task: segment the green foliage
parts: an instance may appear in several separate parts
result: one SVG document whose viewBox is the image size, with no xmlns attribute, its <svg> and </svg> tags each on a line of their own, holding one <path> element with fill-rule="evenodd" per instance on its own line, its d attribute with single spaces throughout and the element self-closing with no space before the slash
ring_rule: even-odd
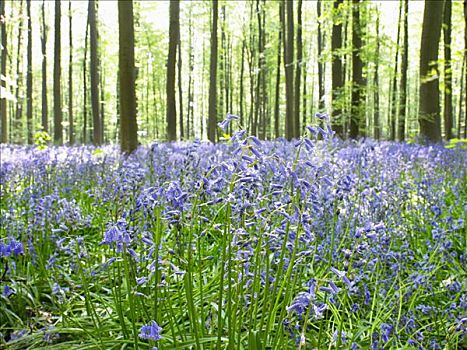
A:
<svg viewBox="0 0 467 350">
<path fill-rule="evenodd" d="M 34 136 L 34 143 L 37 147 L 39 150 L 43 150 L 47 149 L 49 143 L 50 143 L 51 139 L 50 135 L 47 132 L 43 131 L 39 131 L 41 132 L 36 132 Z"/>
</svg>

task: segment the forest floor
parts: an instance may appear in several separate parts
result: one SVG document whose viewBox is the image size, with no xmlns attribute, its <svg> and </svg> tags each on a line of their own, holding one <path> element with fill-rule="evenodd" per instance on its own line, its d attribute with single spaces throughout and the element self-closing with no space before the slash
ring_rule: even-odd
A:
<svg viewBox="0 0 467 350">
<path fill-rule="evenodd" d="M 466 245 L 467 151 L 459 147 L 427 146 L 375 141 L 345 142 L 335 140 L 323 130 L 310 128 L 310 137 L 294 142 L 266 142 L 238 132 L 227 142 L 215 145 L 203 142 L 157 143 L 140 149 L 126 158 L 114 146 L 39 147 L 1 146 L 0 305 L 0 348 L 17 349 L 432 349 L 466 349 L 467 303 Z"/>
</svg>

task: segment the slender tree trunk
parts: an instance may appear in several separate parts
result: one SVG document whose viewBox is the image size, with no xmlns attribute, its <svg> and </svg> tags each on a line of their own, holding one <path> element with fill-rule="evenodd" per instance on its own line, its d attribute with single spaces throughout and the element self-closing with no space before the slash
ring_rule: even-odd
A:
<svg viewBox="0 0 467 350">
<path fill-rule="evenodd" d="M 120 143 L 121 151 L 128 154 L 134 151 L 138 147 L 136 109 L 137 111 L 136 100 L 135 83 L 136 73 L 134 51 L 134 31 L 133 8 L 133 1 L 118 1 L 118 7 L 119 29 L 119 68 L 120 114 Z"/>
<path fill-rule="evenodd" d="M 212 0 L 212 18 L 211 41 L 210 64 L 210 73 L 209 96 L 208 126 L 208 139 L 212 142 L 216 142 L 217 120 L 217 56 L 218 52 L 217 33 L 218 11 L 218 0 Z"/>
<path fill-rule="evenodd" d="M 301 78 L 303 55 L 302 30 L 302 0 L 297 0 L 297 36 L 296 40 L 297 48 L 297 55 L 295 67 L 295 75 L 294 98 L 295 98 L 294 105 L 294 137 L 299 139 L 300 135 L 300 109 L 301 95 L 300 91 L 301 85 Z"/>
<path fill-rule="evenodd" d="M 467 84 L 467 0 L 464 0 L 463 4 L 464 10 L 464 21 L 465 19 L 464 28 L 464 98 L 463 98 L 465 103 L 464 118 L 464 138 L 467 138 Z M 462 100 L 462 88 L 461 91 L 461 95 L 460 100 Z"/>
<path fill-rule="evenodd" d="M 305 59 L 302 64 L 303 76 L 303 83 L 302 81 L 303 86 L 302 91 L 303 91 L 302 96 L 302 129 L 306 126 L 307 122 L 307 72 L 306 59 Z M 312 86 L 312 90 L 313 92 L 313 88 Z"/>
<path fill-rule="evenodd" d="M 361 35 L 362 27 L 360 24 L 360 7 L 361 5 L 360 0 L 353 0 L 352 12 L 353 16 L 352 21 L 352 80 L 351 106 L 350 131 L 349 136 L 354 139 L 361 135 L 360 126 L 365 117 L 364 115 L 363 96 L 363 88 L 364 84 L 363 75 L 363 63 L 361 58 L 362 46 L 362 39 Z"/>
<path fill-rule="evenodd" d="M 15 119 L 14 128 L 14 132 L 15 138 L 11 133 L 10 135 L 11 139 L 20 144 L 22 137 L 21 138 L 22 122 L 23 102 L 20 96 L 20 89 L 22 86 L 23 79 L 22 74 L 23 74 L 20 63 L 21 61 L 22 38 L 23 32 L 23 0 L 21 0 L 19 6 L 19 13 L 18 36 L 17 46 L 16 65 L 16 77 L 17 75 L 16 84 L 16 91 L 15 95 L 16 103 Z"/>
<path fill-rule="evenodd" d="M 48 28 L 46 24 L 45 17 L 45 0 L 43 0 L 41 8 L 41 17 L 42 21 L 41 30 L 41 40 L 42 62 L 42 86 L 41 95 L 42 99 L 41 122 L 42 128 L 45 132 L 49 133 L 48 124 L 48 111 L 47 88 L 47 54 L 46 50 L 47 38 L 47 34 Z"/>
<path fill-rule="evenodd" d="M 194 63 L 193 44 L 192 21 L 192 4 L 190 4 L 189 21 L 189 70 L 188 92 L 187 125 L 187 138 L 190 138 L 193 134 L 193 138 L 194 137 L 192 125 L 194 116 L 193 114 L 194 104 L 194 98 L 193 94 L 194 86 L 193 78 L 194 70 Z"/>
<path fill-rule="evenodd" d="M 444 7 L 444 1 L 426 1 L 425 6 L 422 33 L 420 60 L 420 90 L 419 115 L 420 133 L 423 139 L 433 142 L 441 142 L 439 91 L 438 66 L 437 68 L 439 41 L 441 31 L 442 17 L 441 15 Z"/>
<path fill-rule="evenodd" d="M 249 69 L 250 93 L 250 99 L 249 112 L 247 124 L 247 132 L 254 134 L 253 125 L 254 116 L 253 115 L 254 111 L 255 91 L 255 81 L 254 66 L 255 56 L 256 50 L 254 50 L 254 32 L 253 26 L 254 2 L 251 0 L 250 4 L 249 35 L 249 44 L 247 47 L 247 56 Z"/>
<path fill-rule="evenodd" d="M 182 59 L 181 40 L 180 35 L 179 33 L 178 44 L 177 42 L 178 48 L 178 66 L 177 64 L 178 70 L 178 84 L 179 106 L 179 116 L 180 136 L 180 140 L 183 140 L 185 138 L 184 125 L 183 101 L 183 95 L 182 74 Z"/>
<path fill-rule="evenodd" d="M 176 107 L 175 84 L 175 78 L 176 74 L 175 72 L 177 47 L 179 39 L 179 8 L 180 4 L 179 0 L 170 1 L 170 14 L 169 37 L 169 48 L 167 64 L 167 75 L 166 84 L 167 106 L 166 114 L 167 124 L 167 137 L 169 141 L 176 141 Z"/>
<path fill-rule="evenodd" d="M 322 30 L 321 15 L 322 4 L 322 0 L 318 0 L 317 2 L 318 28 L 317 38 L 318 44 L 318 81 L 319 91 L 318 89 L 319 96 L 319 100 L 318 107 L 319 111 L 323 111 L 325 106 L 324 105 L 324 97 L 325 93 L 324 82 L 324 64 L 322 61 L 322 54 L 324 47 L 323 43 L 324 43 Z"/>
<path fill-rule="evenodd" d="M 86 22 L 85 39 L 84 49 L 83 70 L 83 137 L 82 135 L 84 145 L 87 141 L 87 99 L 88 90 L 87 89 L 87 55 L 88 45 L 89 23 L 89 15 Z M 119 102 L 118 93 L 117 95 L 117 103 Z"/>
<path fill-rule="evenodd" d="M 408 0 L 403 0 L 404 6 L 403 24 L 404 28 L 404 41 L 402 54 L 401 61 L 401 76 L 399 96 L 399 111 L 398 130 L 399 140 L 404 142 L 405 138 L 405 128 L 407 117 L 406 107 L 407 105 L 407 86 L 408 64 Z"/>
<path fill-rule="evenodd" d="M 73 145 L 75 141 L 75 136 L 73 112 L 73 46 L 72 23 L 72 17 L 71 4 L 73 1 L 69 0 L 68 6 L 69 28 L 69 52 L 68 87 L 68 107 L 69 129 L 69 141 L 70 145 Z"/>
<path fill-rule="evenodd" d="M 31 6 L 31 0 L 27 0 L 27 5 L 28 27 L 28 35 L 27 58 L 27 114 L 27 140 L 28 144 L 33 144 L 33 118 L 32 105 L 33 101 L 32 96 L 33 90 L 32 63 L 32 29 Z"/>
<path fill-rule="evenodd" d="M 244 123 L 244 80 L 244 72 L 245 66 L 244 68 L 245 53 L 245 49 L 246 43 L 244 37 L 242 40 L 241 61 L 240 77 L 239 86 L 240 86 L 239 95 L 240 120 L 240 123 L 243 127 Z"/>
<path fill-rule="evenodd" d="M 462 130 L 461 125 L 463 112 L 462 107 L 463 109 L 463 100 L 466 101 L 466 107 L 465 105 L 466 110 L 464 110 L 464 120 L 466 119 L 467 113 L 467 99 L 463 99 L 462 97 L 464 93 L 464 90 L 465 78 L 463 74 L 466 69 L 467 58 L 464 54 L 464 58 L 461 70 L 462 75 L 460 79 L 460 94 L 458 111 L 457 126 L 457 138 L 461 138 L 461 132 Z"/>
<path fill-rule="evenodd" d="M 0 143 L 7 143 L 8 141 L 7 113 L 7 98 L 0 98 L 1 130 L 1 136 Z M 0 72 L 2 76 L 7 76 L 6 70 L 7 50 L 7 42 L 6 21 L 0 21 L 1 25 L 1 42 L 2 46 L 1 55 L 1 70 Z M 5 1 L 0 1 L 0 18 L 6 18 L 5 5 Z M 1 79 L 0 82 L 3 89 L 7 90 L 7 85 L 5 80 Z"/>
<path fill-rule="evenodd" d="M 100 53 L 99 56 L 99 60 L 98 58 L 100 70 L 100 78 L 99 83 L 100 89 L 99 87 L 100 95 L 100 120 L 101 128 L 100 126 L 101 134 L 101 138 L 102 144 L 106 142 L 105 134 L 106 136 L 105 119 L 105 94 L 104 87 L 105 89 L 104 71 L 104 67 L 101 59 L 100 58 Z"/>
<path fill-rule="evenodd" d="M 100 107 L 99 98 L 100 100 L 99 89 L 99 81 L 98 46 L 97 29 L 96 8 L 96 4 L 95 0 L 89 0 L 88 12 L 90 29 L 90 71 L 91 93 L 91 103 L 93 118 L 93 141 L 94 145 L 100 145 L 102 142 L 101 136 Z"/>
<path fill-rule="evenodd" d="M 379 32 L 380 20 L 379 9 L 377 9 L 376 28 L 376 43 L 375 60 L 374 83 L 374 124 L 374 132 L 373 132 L 375 140 L 379 140 L 381 135 L 380 122 L 379 97 L 379 68 L 380 46 L 380 37 Z"/>
<path fill-rule="evenodd" d="M 343 77 L 341 53 L 338 51 L 342 49 L 342 24 L 338 19 L 337 13 L 333 21 L 331 47 L 332 53 L 332 128 L 336 133 L 336 135 L 342 138 L 344 137 L 344 122 L 342 113 L 343 99 L 343 83 L 344 85 Z M 341 4 L 343 4 L 343 0 L 334 0 L 333 4 L 334 6 L 334 11 L 338 12 Z"/>
<path fill-rule="evenodd" d="M 63 119 L 62 115 L 61 96 L 61 4 L 60 0 L 55 0 L 55 26 L 54 31 L 55 35 L 54 40 L 54 143 L 61 145 L 63 142 L 63 128 L 62 123 Z"/>
<path fill-rule="evenodd" d="M 396 123 L 398 111 L 397 108 L 397 77 L 399 70 L 399 58 L 400 36 L 402 19 L 403 7 L 402 0 L 401 0 L 399 7 L 399 18 L 397 23 L 398 27 L 397 32 L 396 49 L 394 62 L 394 72 L 392 80 L 391 88 L 391 92 L 389 95 L 389 132 L 389 140 L 394 141 L 396 137 Z"/>
<path fill-rule="evenodd" d="M 293 1 L 284 1 L 284 8 L 286 11 L 286 20 L 283 21 L 284 43 L 284 63 L 286 83 L 286 115 L 285 126 L 286 138 L 289 140 L 293 139 L 295 135 L 294 118 L 294 32 L 293 9 Z"/>
<path fill-rule="evenodd" d="M 275 138 L 279 138 L 280 134 L 279 129 L 279 123 L 280 115 L 279 117 L 280 97 L 280 82 L 281 74 L 280 76 L 281 68 L 281 48 L 284 24 L 283 25 L 284 15 L 284 2 L 280 0 L 279 5 L 280 28 L 278 32 L 277 57 L 276 75 L 275 90 L 275 94 L 274 117 L 274 126 Z"/>
<path fill-rule="evenodd" d="M 258 70 L 256 82 L 255 97 L 254 106 L 255 104 L 254 113 L 254 118 L 253 127 L 251 132 L 254 136 L 258 134 L 258 122 L 260 110 L 260 106 L 262 102 L 263 94 L 262 96 L 263 91 L 261 91 L 261 83 L 264 69 L 263 65 L 264 61 L 263 58 L 264 50 L 262 38 L 263 36 L 263 31 L 261 18 L 262 12 L 260 8 L 260 0 L 256 0 L 256 9 L 258 28 Z"/>
<path fill-rule="evenodd" d="M 444 73 L 445 77 L 444 80 L 444 124 L 445 136 L 446 140 L 450 140 L 453 137 L 452 132 L 453 117 L 452 114 L 452 78 L 451 55 L 451 35 L 452 25 L 451 20 L 452 4 L 452 0 L 445 0 L 444 15 L 443 35 L 444 39 Z"/>
</svg>

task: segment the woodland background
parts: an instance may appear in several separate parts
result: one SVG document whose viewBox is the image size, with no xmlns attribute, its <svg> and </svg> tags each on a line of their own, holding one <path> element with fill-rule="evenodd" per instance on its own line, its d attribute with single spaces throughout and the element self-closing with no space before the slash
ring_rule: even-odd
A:
<svg viewBox="0 0 467 350">
<path fill-rule="evenodd" d="M 316 112 L 327 112 L 331 117 L 333 129 L 341 138 L 369 137 L 391 140 L 414 140 L 419 134 L 430 141 L 466 137 L 466 84 L 467 10 L 465 1 L 363 1 L 359 0 L 311 1 L 177 1 L 167 2 L 39 1 L 1 1 L 2 46 L 1 61 L 2 86 L 1 113 L 1 142 L 32 143 L 37 132 L 46 131 L 56 144 L 92 143 L 97 144 L 122 141 L 127 136 L 133 145 L 158 140 L 208 139 L 214 142 L 227 137 L 217 125 L 228 113 L 238 115 L 243 128 L 262 139 L 298 138 Z M 119 69 L 119 58 L 132 56 L 135 62 Z"/>
</svg>

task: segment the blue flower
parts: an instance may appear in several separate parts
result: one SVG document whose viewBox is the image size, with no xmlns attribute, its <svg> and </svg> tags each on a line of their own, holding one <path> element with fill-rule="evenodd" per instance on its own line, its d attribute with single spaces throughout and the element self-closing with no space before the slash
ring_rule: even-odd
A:
<svg viewBox="0 0 467 350">
<path fill-rule="evenodd" d="M 160 333 L 163 329 L 153 320 L 147 325 L 145 325 L 141 327 L 139 337 L 143 339 L 152 340 L 157 341 L 161 339 L 161 337 Z"/>
<path fill-rule="evenodd" d="M 221 122 L 218 123 L 218 126 L 225 131 L 229 125 L 232 120 L 238 120 L 239 118 L 238 116 L 228 113 L 226 119 L 225 119 Z"/>
</svg>

